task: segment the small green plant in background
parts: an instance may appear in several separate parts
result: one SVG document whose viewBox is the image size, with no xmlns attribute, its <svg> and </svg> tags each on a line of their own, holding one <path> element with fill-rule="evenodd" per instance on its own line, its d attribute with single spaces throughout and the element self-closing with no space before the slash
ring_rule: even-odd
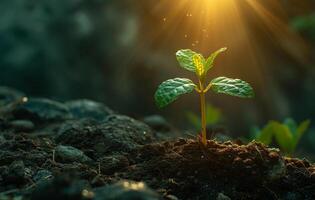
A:
<svg viewBox="0 0 315 200">
<path fill-rule="evenodd" d="M 215 125 L 219 123 L 223 120 L 223 116 L 221 110 L 218 108 L 208 103 L 206 105 L 206 127 Z M 201 120 L 200 116 L 193 112 L 189 111 L 186 114 L 186 116 L 189 122 L 197 129 L 201 129 Z"/>
<path fill-rule="evenodd" d="M 304 34 L 308 37 L 314 41 L 315 41 L 315 13 L 314 13 L 307 15 L 303 16 L 299 16 L 294 18 L 291 23 L 291 27 L 296 31 Z"/>
<path fill-rule="evenodd" d="M 155 101 L 158 107 L 162 108 L 166 106 L 174 101 L 184 94 L 190 93 L 195 90 L 199 94 L 200 98 L 201 114 L 201 140 L 204 145 L 208 144 L 207 143 L 206 130 L 206 106 L 205 95 L 210 89 L 216 93 L 221 93 L 244 98 L 250 98 L 254 96 L 254 93 L 252 88 L 249 84 L 242 80 L 238 79 L 234 79 L 223 77 L 218 77 L 210 81 L 206 86 L 206 77 L 208 70 L 212 68 L 214 64 L 214 60 L 218 55 L 226 50 L 226 48 L 222 48 L 217 51 L 213 53 L 206 59 L 200 54 L 188 49 L 181 50 L 177 51 L 176 56 L 179 63 L 181 67 L 196 74 L 198 79 L 198 84 L 193 83 L 190 79 L 184 78 L 176 78 L 167 80 L 160 84 L 155 94 Z"/>
<path fill-rule="evenodd" d="M 261 130 L 257 128 L 253 128 L 254 139 L 263 143 L 267 145 L 270 145 L 273 141 L 274 140 L 283 152 L 287 155 L 292 155 L 295 151 L 298 144 L 301 138 L 306 132 L 308 129 L 310 124 L 310 120 L 306 120 L 298 124 L 292 119 L 290 118 L 286 118 L 288 119 L 285 119 L 283 123 L 282 123 L 275 121 L 271 121 Z"/>
</svg>

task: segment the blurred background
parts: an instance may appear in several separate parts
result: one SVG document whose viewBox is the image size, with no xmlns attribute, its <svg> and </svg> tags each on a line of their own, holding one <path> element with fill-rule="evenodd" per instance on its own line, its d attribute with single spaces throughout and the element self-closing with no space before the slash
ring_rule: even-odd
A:
<svg viewBox="0 0 315 200">
<path fill-rule="evenodd" d="M 61 101 L 80 98 L 87 98 L 102 102 L 118 112 L 138 118 L 154 114 L 162 115 L 172 124 L 180 129 L 186 129 L 194 126 L 187 112 L 199 114 L 199 100 L 196 95 L 187 95 L 164 110 L 158 110 L 154 103 L 153 95 L 159 83 L 169 78 L 178 77 L 194 78 L 192 74 L 180 68 L 175 57 L 175 51 L 184 48 L 190 48 L 207 56 L 213 51 L 226 46 L 229 51 L 219 56 L 213 69 L 209 75 L 209 79 L 219 76 L 243 79 L 252 84 L 256 92 L 256 98 L 247 100 L 221 95 L 208 94 L 207 100 L 224 118 L 223 124 L 231 137 L 248 136 L 252 127 L 256 126 L 261 128 L 270 120 L 282 121 L 289 117 L 299 122 L 308 118 L 315 123 L 315 0 L 130 0 L 40 0 L 0 0 L 0 85 L 18 89 L 31 96 L 41 96 Z M 303 136 L 303 148 L 308 148 L 308 152 L 315 152 L 315 138 L 311 127 L 307 135 Z"/>
</svg>

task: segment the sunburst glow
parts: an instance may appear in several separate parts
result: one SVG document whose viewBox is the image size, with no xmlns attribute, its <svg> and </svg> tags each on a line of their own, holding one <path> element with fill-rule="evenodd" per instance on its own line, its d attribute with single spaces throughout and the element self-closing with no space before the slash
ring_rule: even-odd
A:
<svg viewBox="0 0 315 200">
<path fill-rule="evenodd" d="M 162 0 L 153 8 L 152 12 L 162 14 L 161 19 L 163 22 L 163 26 L 154 32 L 157 39 L 161 34 L 165 40 L 169 40 L 166 36 L 173 36 L 176 32 L 181 32 L 180 39 L 191 42 L 191 47 L 206 50 L 209 46 L 210 42 L 213 49 L 226 45 L 230 46 L 239 45 L 253 45 L 254 40 L 249 36 L 250 32 L 249 22 L 253 19 L 245 19 L 254 12 L 257 23 L 261 23 L 263 31 L 267 32 L 273 36 L 273 39 L 278 41 L 284 50 L 301 61 L 305 58 L 301 52 L 295 50 L 306 50 L 302 40 L 287 27 L 286 23 L 276 16 L 271 13 L 266 6 L 266 3 L 262 4 L 262 1 L 254 0 L 247 0 L 243 1 L 235 0 L 176 0 L 174 1 Z M 275 1 L 268 1 L 269 7 L 276 8 L 281 11 L 281 5 Z"/>
<path fill-rule="evenodd" d="M 175 41 L 177 45 L 177 49 L 184 48 L 189 48 L 194 49 L 206 54 L 223 46 L 227 46 L 232 53 L 229 54 L 229 58 L 224 61 L 226 65 L 238 65 L 238 67 L 229 67 L 227 71 L 224 67 L 219 68 L 232 74 L 242 75 L 242 72 L 248 71 L 258 87 L 263 87 L 263 78 L 267 73 L 263 66 L 270 64 L 268 57 L 273 54 L 265 48 L 265 44 L 260 42 L 267 39 L 281 51 L 291 56 L 298 62 L 302 63 L 306 60 L 307 52 L 307 46 L 299 36 L 291 30 L 282 11 L 282 7 L 278 0 L 246 0 L 242 1 L 238 0 L 176 0 L 172 1 L 166 0 L 161 0 L 151 11 L 152 15 L 160 17 L 161 25 L 156 28 L 151 35 L 150 39 L 155 43 L 158 41 L 159 45 L 166 46 Z M 273 13 L 283 14 L 279 16 Z"/>
</svg>

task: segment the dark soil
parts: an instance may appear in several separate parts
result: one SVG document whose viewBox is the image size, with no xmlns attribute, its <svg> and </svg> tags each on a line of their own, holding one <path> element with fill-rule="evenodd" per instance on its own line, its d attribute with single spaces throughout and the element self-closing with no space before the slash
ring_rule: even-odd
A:
<svg viewBox="0 0 315 200">
<path fill-rule="evenodd" d="M 47 199 L 166 199 L 268 199 L 315 199 L 315 166 L 306 160 L 283 157 L 277 149 L 268 148 L 262 144 L 254 142 L 247 144 L 241 144 L 237 142 L 224 142 L 208 141 L 208 145 L 204 146 L 195 140 L 178 138 L 170 139 L 177 134 L 164 120 L 151 122 L 160 129 L 151 128 L 146 124 L 126 116 L 116 114 L 104 105 L 86 100 L 79 100 L 63 103 L 45 99 L 30 99 L 26 102 L 21 100 L 21 95 L 17 91 L 0 89 L 0 199 Z M 168 130 L 165 134 L 162 130 Z"/>
</svg>

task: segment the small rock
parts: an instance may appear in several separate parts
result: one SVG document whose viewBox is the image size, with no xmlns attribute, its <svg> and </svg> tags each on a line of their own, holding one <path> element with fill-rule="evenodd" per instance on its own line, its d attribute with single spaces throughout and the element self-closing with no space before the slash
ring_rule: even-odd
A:
<svg viewBox="0 0 315 200">
<path fill-rule="evenodd" d="M 157 131 L 166 132 L 171 130 L 171 126 L 170 125 L 162 116 L 158 115 L 152 115 L 144 118 L 143 121 L 147 124 L 153 129 Z"/>
<path fill-rule="evenodd" d="M 128 166 L 129 166 L 129 162 L 127 158 L 125 156 L 121 155 L 115 155 L 111 156 L 106 156 L 102 158 L 99 160 L 101 169 L 101 173 L 109 175 L 115 173 L 115 172 L 124 168 Z"/>
<path fill-rule="evenodd" d="M 91 159 L 87 156 L 80 150 L 71 146 L 66 146 L 60 145 L 55 148 L 55 153 L 56 161 L 59 162 L 67 163 L 68 162 L 74 162 L 87 163 L 91 163 L 92 161 L 92 159 Z"/>
<path fill-rule="evenodd" d="M 52 173 L 50 171 L 43 169 L 44 170 L 39 170 L 33 177 L 33 179 L 36 183 L 41 181 L 48 180 L 52 178 Z"/>
<path fill-rule="evenodd" d="M 217 200 L 231 200 L 231 198 L 227 196 L 223 193 L 219 193 L 216 199 Z"/>
<path fill-rule="evenodd" d="M 161 199 L 158 194 L 146 186 L 146 184 L 142 182 L 122 181 L 112 185 L 102 187 L 94 189 L 95 195 L 94 200 L 156 200 Z"/>
<path fill-rule="evenodd" d="M 31 131 L 33 130 L 35 126 L 34 126 L 33 122 L 32 122 L 28 120 L 13 120 L 15 121 L 11 121 L 9 124 L 14 130 L 19 131 L 24 131 L 26 132 Z"/>
<path fill-rule="evenodd" d="M 41 98 L 32 98 L 20 105 L 14 110 L 14 115 L 16 119 L 30 119 L 34 122 L 39 121 L 43 122 L 44 121 L 62 121 L 71 118 L 71 114 L 66 106 L 59 102 L 47 99 Z"/>
<path fill-rule="evenodd" d="M 26 95 L 21 92 L 16 90 L 8 87 L 1 86 L 0 89 L 0 105 L 2 106 L 22 98 Z"/>
<path fill-rule="evenodd" d="M 86 119 L 74 120 L 68 120 L 61 125 L 58 131 L 57 135 L 59 136 L 64 134 L 68 134 L 68 133 L 80 131 L 84 129 L 88 129 L 88 127 L 93 126 L 98 124 L 97 122 L 91 119 L 88 119 L 84 118 Z"/>
<path fill-rule="evenodd" d="M 276 163 L 271 166 L 269 170 L 267 175 L 269 180 L 276 180 L 284 176 L 285 176 L 287 170 L 286 167 L 285 161 L 281 158 L 279 158 Z"/>
<path fill-rule="evenodd" d="M 180 133 L 169 124 L 162 116 L 158 115 L 152 115 L 144 118 L 143 121 L 152 128 L 153 131 L 154 129 L 154 135 L 155 139 L 159 141 L 163 141 L 177 138 L 181 136 L 181 133 Z"/>
<path fill-rule="evenodd" d="M 56 139 L 56 142 L 66 145 L 70 145 L 80 149 L 86 153 L 92 151 L 94 155 L 89 154 L 92 158 L 97 159 L 102 156 L 110 154 L 111 155 L 116 152 L 129 152 L 145 144 L 151 143 L 153 140 L 153 135 L 151 129 L 145 124 L 139 121 L 133 119 L 129 117 L 121 115 L 109 115 L 104 122 L 100 124 L 90 123 L 83 121 L 77 122 L 85 124 L 78 124 L 74 127 L 65 129 L 61 132 L 59 130 L 59 134 Z"/>
<path fill-rule="evenodd" d="M 168 200 L 178 200 L 178 198 L 176 196 L 172 195 L 168 195 L 164 197 Z"/>
<path fill-rule="evenodd" d="M 92 199 L 92 196 L 91 198 L 87 198 L 86 193 L 87 191 L 91 191 L 90 186 L 88 182 L 83 180 L 76 180 L 72 178 L 74 177 L 66 177 L 60 176 L 62 177 L 55 178 L 49 181 L 45 182 L 41 182 L 36 188 L 31 195 L 31 200 L 73 200 L 71 199 L 80 200 L 85 200 Z"/>
<path fill-rule="evenodd" d="M 90 118 L 98 121 L 102 121 L 105 120 L 108 115 L 113 114 L 113 111 L 104 105 L 104 104 L 85 99 L 79 99 L 81 100 L 76 100 L 67 102 L 65 103 L 72 115 L 74 119 Z"/>
</svg>

